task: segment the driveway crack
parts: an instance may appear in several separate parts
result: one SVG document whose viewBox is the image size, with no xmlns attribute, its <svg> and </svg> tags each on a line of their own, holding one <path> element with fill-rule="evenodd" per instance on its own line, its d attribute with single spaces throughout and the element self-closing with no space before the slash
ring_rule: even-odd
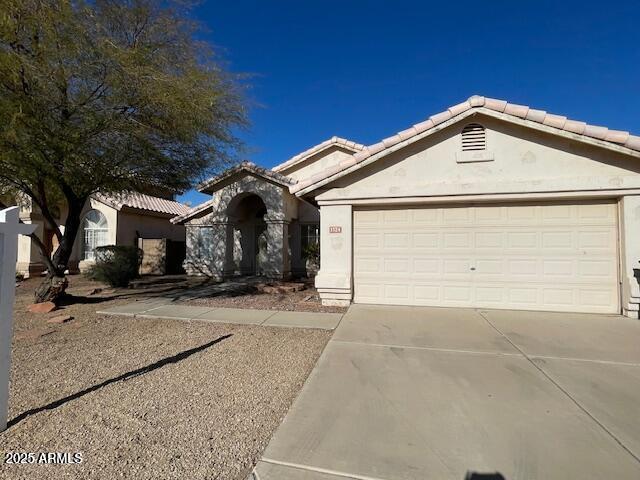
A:
<svg viewBox="0 0 640 480">
<path fill-rule="evenodd" d="M 640 457 L 637 455 L 628 447 L 609 429 L 600 421 L 585 407 L 536 363 L 533 360 L 528 354 L 517 345 L 505 334 L 489 320 L 483 311 L 477 310 L 478 313 L 487 323 L 491 327 L 508 342 L 535 368 L 545 377 L 568 398 L 582 411 L 590 418 L 620 446 L 640 464 Z"/>
</svg>

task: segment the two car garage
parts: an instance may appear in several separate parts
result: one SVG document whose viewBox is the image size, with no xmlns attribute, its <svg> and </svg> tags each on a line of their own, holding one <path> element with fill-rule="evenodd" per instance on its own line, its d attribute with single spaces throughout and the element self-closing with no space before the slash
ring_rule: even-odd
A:
<svg viewBox="0 0 640 480">
<path fill-rule="evenodd" d="M 497 308 L 605 313 L 620 312 L 618 217 L 617 202 L 612 200 L 541 203 L 480 204 L 470 206 L 370 207 L 353 210 L 354 303 Z"/>
</svg>

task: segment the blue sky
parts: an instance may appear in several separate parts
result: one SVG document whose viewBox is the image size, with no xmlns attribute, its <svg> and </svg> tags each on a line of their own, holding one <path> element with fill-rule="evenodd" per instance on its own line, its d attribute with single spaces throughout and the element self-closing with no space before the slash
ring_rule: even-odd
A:
<svg viewBox="0 0 640 480">
<path fill-rule="evenodd" d="M 451 2 L 407 1 L 206 1 L 192 12 L 209 30 L 205 37 L 219 48 L 230 70 L 249 74 L 250 128 L 239 134 L 246 146 L 242 157 L 269 168 L 335 134 L 365 144 L 374 143 L 475 94 L 503 99 L 596 124 L 640 134 L 640 2 L 455 1 Z M 179 199 L 197 204 L 207 197 L 190 191 Z"/>
</svg>

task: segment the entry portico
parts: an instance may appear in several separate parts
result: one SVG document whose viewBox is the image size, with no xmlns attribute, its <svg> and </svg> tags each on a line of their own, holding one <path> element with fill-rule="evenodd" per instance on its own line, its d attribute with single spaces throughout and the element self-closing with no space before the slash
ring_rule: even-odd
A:
<svg viewBox="0 0 640 480">
<path fill-rule="evenodd" d="M 185 215 L 174 220 L 186 225 L 187 252 L 185 267 L 188 273 L 194 275 L 204 275 L 219 279 L 236 275 L 262 275 L 269 278 L 289 279 L 292 272 L 291 256 L 289 243 L 290 225 L 298 220 L 298 199 L 288 191 L 293 182 L 285 176 L 260 168 L 249 162 L 245 162 L 223 174 L 200 185 L 199 190 L 204 193 L 211 194 L 213 198 Z"/>
<path fill-rule="evenodd" d="M 267 171 L 246 163 L 213 179 L 201 189 L 215 197 L 176 221 L 187 224 L 189 272 L 218 276 L 253 273 L 284 277 L 304 272 L 304 241 L 320 241 L 321 262 L 315 284 L 324 305 L 345 305 L 356 303 L 611 313 L 639 316 L 640 289 L 634 273 L 640 262 L 640 136 L 598 126 L 501 100 L 474 96 L 388 138 L 366 147 L 336 136 Z M 313 229 L 321 233 L 313 239 Z"/>
</svg>

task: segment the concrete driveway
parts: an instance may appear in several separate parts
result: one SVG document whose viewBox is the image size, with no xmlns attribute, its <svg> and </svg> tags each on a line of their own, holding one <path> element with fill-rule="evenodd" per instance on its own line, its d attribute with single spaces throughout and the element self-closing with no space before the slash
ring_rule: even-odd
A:
<svg viewBox="0 0 640 480">
<path fill-rule="evenodd" d="M 254 473 L 259 480 L 420 479 L 640 479 L 640 321 L 615 316 L 461 309 L 354 305 L 344 317 L 302 391 L 269 444 Z"/>
</svg>

